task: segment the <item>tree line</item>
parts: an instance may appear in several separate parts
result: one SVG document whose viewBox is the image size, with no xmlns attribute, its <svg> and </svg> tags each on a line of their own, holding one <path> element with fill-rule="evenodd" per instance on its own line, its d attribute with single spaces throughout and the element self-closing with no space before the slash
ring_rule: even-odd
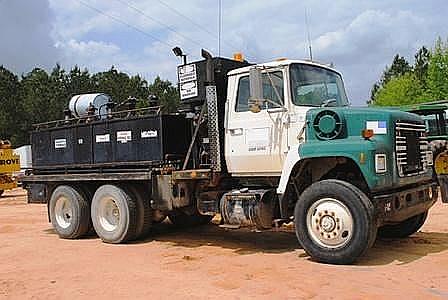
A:
<svg viewBox="0 0 448 300">
<path fill-rule="evenodd" d="M 131 96 L 136 98 L 139 107 L 149 105 L 149 96 L 156 96 L 165 113 L 176 110 L 179 100 L 177 89 L 170 81 L 156 77 L 152 83 L 148 83 L 145 79 L 138 75 L 131 76 L 112 67 L 108 71 L 91 74 L 87 69 L 81 69 L 76 66 L 68 71 L 64 70 L 60 65 L 56 65 L 50 72 L 37 68 L 28 73 L 18 76 L 4 67 L 0 65 L 0 139 L 9 139 L 15 147 L 29 143 L 29 133 L 33 124 L 64 118 L 63 112 L 68 106 L 68 102 L 72 96 L 78 94 L 99 92 L 108 94 L 114 102 L 119 103 Z"/>
<path fill-rule="evenodd" d="M 414 63 L 410 64 L 406 59 L 398 54 L 396 54 L 391 65 L 385 69 L 379 81 L 375 83 L 371 91 L 371 97 L 368 103 L 369 105 L 388 106 L 396 106 L 442 100 L 448 100 L 448 42 L 438 38 L 431 50 L 424 46 L 419 49 L 414 57 Z"/>
</svg>

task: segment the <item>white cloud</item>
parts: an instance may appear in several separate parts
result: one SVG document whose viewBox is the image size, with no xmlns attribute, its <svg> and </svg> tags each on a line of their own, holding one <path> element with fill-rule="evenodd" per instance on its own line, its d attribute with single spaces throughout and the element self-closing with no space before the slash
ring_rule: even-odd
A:
<svg viewBox="0 0 448 300">
<path fill-rule="evenodd" d="M 78 65 L 84 68 L 85 67 L 92 71 L 96 71 L 103 70 L 111 66 L 113 61 L 122 56 L 120 48 L 118 46 L 111 43 L 92 41 L 79 41 L 72 39 L 66 42 L 57 42 L 56 47 L 63 53 L 62 64 L 63 65 L 69 68 L 74 65 Z M 67 65 L 68 62 L 71 65 Z"/>
<path fill-rule="evenodd" d="M 445 0 L 431 0 L 424 2 L 413 0 L 399 0 L 392 2 L 384 0 L 370 1 L 340 0 L 305 1 L 285 0 L 274 1 L 262 0 L 225 0 L 223 6 L 222 56 L 230 56 L 237 51 L 242 51 L 250 61 L 257 62 L 280 57 L 299 58 L 308 57 L 304 14 L 307 7 L 309 16 L 309 28 L 313 42 L 314 57 L 324 62 L 333 62 L 344 75 L 349 94 L 355 104 L 362 104 L 368 98 L 370 88 L 397 52 L 411 59 L 416 49 L 422 45 L 431 46 L 437 35 L 448 36 L 443 8 L 447 6 Z M 16 70 L 23 71 L 26 65 L 53 65 L 58 61 L 68 68 L 76 64 L 94 71 L 102 71 L 113 65 L 124 72 L 141 74 L 151 80 L 157 75 L 176 81 L 176 66 L 180 60 L 171 54 L 171 46 L 181 46 L 189 55 L 189 61 L 199 59 L 200 48 L 204 47 L 217 55 L 217 1 L 201 0 L 182 1 L 164 0 L 162 1 L 193 20 L 199 27 L 157 1 L 135 0 L 37 0 L 26 7 L 35 10 L 44 26 L 36 33 L 28 27 L 18 28 L 11 37 L 0 25 L 0 34 L 12 45 L 9 58 L 0 52 L 7 61 L 28 62 L 17 66 Z M 24 0 L 11 1 L 19 4 L 8 7 L 8 17 L 23 13 Z M 144 12 L 145 16 L 126 6 L 126 2 Z M 114 18 L 142 30 L 145 34 L 118 22 Z M 22 47 L 15 40 L 33 40 Z M 85 6 L 82 2 L 112 17 L 106 16 Z M 39 49 L 40 55 L 34 55 L 33 48 Z M 35 15 L 24 19 L 36 20 Z M 34 3 L 39 3 L 38 7 L 34 7 Z M 169 28 L 160 23 L 168 24 Z"/>
<path fill-rule="evenodd" d="M 374 82 L 378 80 L 385 66 L 391 62 L 393 56 L 398 53 L 407 57 L 412 64 L 413 53 L 428 40 L 428 33 L 425 24 L 425 20 L 409 11 L 397 11 L 392 13 L 376 10 L 366 10 L 354 18 L 348 25 L 337 30 L 327 32 L 319 36 L 312 42 L 316 59 L 335 62 L 337 67 L 344 73 L 349 94 L 355 104 L 364 104 L 370 94 L 370 89 Z"/>
</svg>

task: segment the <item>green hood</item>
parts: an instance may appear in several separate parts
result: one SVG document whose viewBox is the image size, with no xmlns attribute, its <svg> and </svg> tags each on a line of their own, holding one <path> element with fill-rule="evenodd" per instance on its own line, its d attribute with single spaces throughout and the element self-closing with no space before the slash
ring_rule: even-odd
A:
<svg viewBox="0 0 448 300">
<path fill-rule="evenodd" d="M 395 123 L 400 122 L 407 122 L 424 124 L 422 119 L 417 115 L 393 109 L 338 107 L 327 107 L 323 108 L 311 109 L 307 113 L 306 142 L 299 147 L 299 154 L 301 158 L 325 157 L 345 157 L 354 161 L 359 166 L 371 191 L 387 188 L 394 188 L 430 179 L 432 175 L 432 169 L 427 167 L 427 173 L 414 176 L 399 177 L 395 152 Z M 386 154 L 387 172 L 378 174 L 375 169 L 375 154 Z M 366 129 L 372 129 L 375 134 L 369 139 L 362 138 L 362 131 Z"/>
</svg>

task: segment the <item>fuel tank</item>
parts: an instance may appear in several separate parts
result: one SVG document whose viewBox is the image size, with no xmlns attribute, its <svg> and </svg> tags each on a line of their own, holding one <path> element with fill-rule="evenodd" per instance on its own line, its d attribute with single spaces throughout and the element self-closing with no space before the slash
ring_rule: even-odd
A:
<svg viewBox="0 0 448 300">
<path fill-rule="evenodd" d="M 276 195 L 275 190 L 271 189 L 269 190 L 240 190 L 228 192 L 223 195 L 220 201 L 220 209 L 221 215 L 225 224 L 244 226 L 255 226 L 259 229 L 270 229 L 272 226 L 274 206 L 274 202 Z"/>
</svg>

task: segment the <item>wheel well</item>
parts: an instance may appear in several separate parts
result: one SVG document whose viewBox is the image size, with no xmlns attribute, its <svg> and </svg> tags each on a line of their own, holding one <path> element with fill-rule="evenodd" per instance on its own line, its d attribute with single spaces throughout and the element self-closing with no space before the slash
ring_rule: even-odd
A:
<svg viewBox="0 0 448 300">
<path fill-rule="evenodd" d="M 291 173 L 289 182 L 284 196 L 282 200 L 282 216 L 292 216 L 295 204 L 297 201 L 300 194 L 308 187 L 315 182 L 327 179 L 339 179 L 351 183 L 357 187 L 367 195 L 369 194 L 369 188 L 364 176 L 359 167 L 352 159 L 344 157 L 321 157 L 302 160 L 295 165 Z"/>
</svg>

